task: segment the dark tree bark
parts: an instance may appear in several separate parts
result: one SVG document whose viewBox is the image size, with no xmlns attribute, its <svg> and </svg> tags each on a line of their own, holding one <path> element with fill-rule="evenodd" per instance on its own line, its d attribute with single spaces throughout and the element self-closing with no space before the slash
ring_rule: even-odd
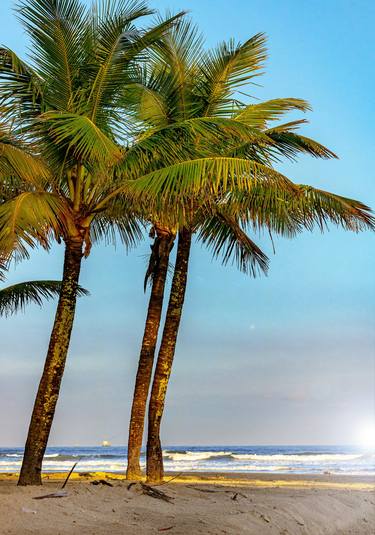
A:
<svg viewBox="0 0 375 535">
<path fill-rule="evenodd" d="M 176 262 L 164 328 L 156 366 L 150 399 L 148 417 L 147 464 L 146 470 L 147 474 L 147 482 L 154 484 L 162 481 L 164 473 L 162 451 L 160 436 L 160 428 L 165 402 L 169 378 L 170 377 L 182 312 L 187 282 L 189 257 L 190 253 L 192 234 L 186 229 L 182 229 L 179 234 Z"/>
<path fill-rule="evenodd" d="M 80 236 L 66 241 L 65 255 L 61 290 L 43 372 L 35 401 L 27 438 L 22 466 L 18 485 L 41 485 L 41 474 L 43 457 L 46 449 L 58 398 L 70 341 L 75 312 L 79 277 L 82 258 L 83 240 Z"/>
<path fill-rule="evenodd" d="M 157 342 L 163 303 L 165 285 L 168 273 L 169 259 L 175 236 L 170 233 L 164 233 L 156 238 L 152 248 L 150 263 L 154 265 L 149 270 L 152 275 L 152 287 L 139 360 L 132 405 L 128 441 L 128 460 L 126 478 L 132 480 L 141 479 L 140 456 L 143 436 L 145 415 L 154 361 L 155 350 Z"/>
</svg>

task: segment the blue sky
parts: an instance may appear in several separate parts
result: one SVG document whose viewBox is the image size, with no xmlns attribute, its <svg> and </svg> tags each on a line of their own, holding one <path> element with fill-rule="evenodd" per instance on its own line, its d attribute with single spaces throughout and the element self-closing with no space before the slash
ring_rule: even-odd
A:
<svg viewBox="0 0 375 535">
<path fill-rule="evenodd" d="M 266 236 L 257 240 L 271 256 L 270 276 L 253 280 L 237 272 L 235 267 L 223 267 L 198 245 L 194 246 L 186 305 L 169 393 L 162 433 L 164 444 L 335 444 L 356 442 L 363 428 L 373 422 L 375 381 L 374 274 L 374 234 L 367 233 L 356 235 L 332 228 L 329 233 L 304 234 L 293 240 L 275 239 L 276 256 Z M 232 36 L 241 41 L 260 31 L 268 35 L 269 56 L 265 75 L 257 81 L 262 87 L 250 87 L 249 92 L 259 99 L 294 96 L 308 99 L 314 108 L 304 132 L 332 148 L 341 158 L 336 161 L 318 161 L 305 157 L 297 163 L 280 165 L 279 169 L 298 183 L 306 183 L 359 199 L 375 208 L 373 125 L 375 121 L 373 91 L 375 80 L 373 65 L 375 4 L 371 1 L 338 1 L 204 0 L 161 0 L 152 4 L 161 10 L 187 8 L 205 35 L 208 47 Z M 91 291 L 91 297 L 80 300 L 70 352 L 50 444 L 95 444 L 106 438 L 117 444 L 125 444 L 132 391 L 148 296 L 143 294 L 142 283 L 149 244 L 147 240 L 128 254 L 120 247 L 97 246 L 84 264 L 81 283 Z M 55 306 L 52 302 L 42 309 L 30 307 L 26 313 L 0 322 L 0 445 L 21 445 L 24 441 L 31 409 L 45 355 Z M 62 266 L 62 250 L 58 246 L 48 255 L 39 251 L 9 274 L 9 282 L 38 278 L 59 278 Z M 2 0 L 0 7 L 2 25 L 0 42 L 25 55 L 27 43 L 11 9 L 13 1 Z"/>
</svg>

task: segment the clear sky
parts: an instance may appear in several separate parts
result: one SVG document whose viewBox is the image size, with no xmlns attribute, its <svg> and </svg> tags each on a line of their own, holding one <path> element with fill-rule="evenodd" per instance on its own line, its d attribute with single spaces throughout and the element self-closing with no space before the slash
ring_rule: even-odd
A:
<svg viewBox="0 0 375 535">
<path fill-rule="evenodd" d="M 338 444 L 355 443 L 362 429 L 373 421 L 375 388 L 375 277 L 374 234 L 356 235 L 332 228 L 328 234 L 305 234 L 293 240 L 276 239 L 276 256 L 266 238 L 257 240 L 272 257 L 269 277 L 253 280 L 237 272 L 235 267 L 223 267 L 196 243 L 194 247 L 186 305 L 167 402 L 162 437 L 165 444 Z M 308 99 L 314 108 L 305 131 L 339 154 L 339 161 L 318 161 L 305 157 L 297 163 L 280 165 L 280 170 L 299 183 L 306 183 L 359 199 L 375 208 L 374 133 L 374 37 L 375 3 L 371 0 L 231 0 L 158 0 L 154 8 L 188 9 L 206 36 L 208 47 L 232 36 L 241 41 L 260 31 L 268 33 L 269 56 L 266 73 L 250 91 L 259 99 L 294 96 Z M 84 264 L 81 283 L 93 294 L 80 300 L 67 366 L 51 438 L 50 445 L 96 444 L 107 438 L 117 445 L 126 443 L 131 397 L 148 296 L 143 294 L 142 285 L 149 244 L 147 240 L 128 255 L 121 247 L 97 246 Z M 32 405 L 45 356 L 55 303 L 40 309 L 34 306 L 16 317 L 0 321 L 0 445 L 23 445 Z M 38 278 L 60 278 L 62 266 L 62 249 L 57 247 L 48 255 L 39 251 L 9 274 L 9 282 Z M 28 44 L 12 11 L 12 0 L 0 1 L 1 42 L 24 55 Z"/>
</svg>

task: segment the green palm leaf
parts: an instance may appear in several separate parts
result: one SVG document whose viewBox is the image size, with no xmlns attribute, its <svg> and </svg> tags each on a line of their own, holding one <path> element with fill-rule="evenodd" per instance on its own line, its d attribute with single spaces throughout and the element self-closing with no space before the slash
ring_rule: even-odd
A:
<svg viewBox="0 0 375 535">
<path fill-rule="evenodd" d="M 309 103 L 305 100 L 293 98 L 280 98 L 245 106 L 235 117 L 235 119 L 245 124 L 262 129 L 262 130 L 266 128 L 269 121 L 273 121 L 279 118 L 286 113 L 293 110 L 298 110 L 304 112 L 311 110 Z"/>
<path fill-rule="evenodd" d="M 134 181 L 128 181 L 122 189 L 139 194 L 149 195 L 159 200 L 172 203 L 181 201 L 181 199 L 192 197 L 210 192 L 217 195 L 221 192 L 233 189 L 250 192 L 256 186 L 262 185 L 269 187 L 273 186 L 292 191 L 296 190 L 294 184 L 285 176 L 271 168 L 255 162 L 237 158 L 202 158 L 178 163 L 152 172 Z"/>
<path fill-rule="evenodd" d="M 105 166 L 113 163 L 121 158 L 122 154 L 120 148 L 112 139 L 108 138 L 100 128 L 87 116 L 64 112 L 55 112 L 51 111 L 44 114 L 40 117 L 40 122 L 42 130 L 49 134 L 53 144 L 60 146 L 60 151 L 63 146 L 67 154 L 71 154 L 74 159 L 80 161 L 101 163 Z"/>
<path fill-rule="evenodd" d="M 28 304 L 33 303 L 42 306 L 44 299 L 48 300 L 54 297 L 59 296 L 62 283 L 59 281 L 48 280 L 44 281 L 30 281 L 17 284 L 0 289 L 0 316 L 8 316 L 24 310 Z M 89 295 L 89 292 L 83 288 L 79 286 L 78 291 L 78 296 Z"/>
<path fill-rule="evenodd" d="M 4 126 L 0 122 L 0 179 L 4 180 L 11 176 L 17 177 L 22 180 L 32 183 L 38 182 L 41 178 L 47 178 L 48 174 L 48 170 L 41 158 L 35 157 L 24 144 L 7 131 Z"/>
<path fill-rule="evenodd" d="M 19 17 L 27 31 L 32 41 L 32 57 L 38 68 L 38 72 L 46 83 L 54 82 L 53 91 L 50 91 L 48 97 L 50 105 L 56 109 L 69 109 L 74 95 L 76 79 L 80 75 L 78 70 L 82 54 L 82 34 L 85 30 L 85 26 L 87 14 L 87 7 L 79 0 L 23 0 L 18 2 L 17 8 Z"/>
<path fill-rule="evenodd" d="M 251 80 L 252 78 L 261 74 L 261 69 L 266 58 L 266 50 L 265 45 L 266 39 L 264 34 L 261 33 L 254 36 L 242 44 L 237 44 L 232 40 L 227 43 L 222 43 L 214 50 L 207 52 L 203 58 L 200 66 L 202 83 L 197 87 L 197 96 L 201 97 L 204 103 L 204 115 L 210 116 L 218 114 L 227 114 L 233 112 L 233 100 L 231 100 L 238 87 L 243 85 Z"/>
<path fill-rule="evenodd" d="M 269 259 L 260 249 L 247 235 L 241 228 L 240 224 L 233 218 L 222 213 L 218 210 L 216 214 L 210 217 L 206 217 L 199 228 L 198 237 L 212 252 L 215 258 L 222 256 L 222 262 L 224 265 L 231 261 L 236 264 L 239 270 L 254 277 L 261 273 L 267 274 Z"/>
<path fill-rule="evenodd" d="M 45 192 L 37 192 L 30 191 L 21 193 L 14 198 L 0 205 L 0 237 L 1 249 L 3 256 L 9 255 L 13 250 L 17 258 L 29 257 L 28 247 L 32 248 L 40 244 L 48 249 L 52 237 L 57 237 L 64 236 L 67 231 L 67 223 L 71 216 L 69 207 L 64 202 L 61 198 L 54 194 Z"/>
</svg>

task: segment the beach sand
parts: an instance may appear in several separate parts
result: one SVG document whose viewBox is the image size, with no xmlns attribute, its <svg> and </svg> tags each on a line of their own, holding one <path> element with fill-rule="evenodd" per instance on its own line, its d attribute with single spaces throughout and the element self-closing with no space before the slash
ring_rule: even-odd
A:
<svg viewBox="0 0 375 535">
<path fill-rule="evenodd" d="M 49 474 L 42 487 L 31 487 L 21 488 L 16 486 L 16 475 L 0 474 L 0 533 L 12 535 L 144 535 L 162 533 L 174 535 L 264 534 L 289 535 L 318 535 L 322 534 L 353 535 L 373 535 L 375 531 L 375 482 L 373 478 L 325 475 L 321 476 L 275 476 L 255 474 L 188 474 L 156 488 L 171 497 L 171 503 L 142 494 L 140 484 L 134 485 L 128 490 L 128 482 L 118 475 L 106 473 L 92 473 L 88 475 L 74 474 L 66 487 L 67 497 L 36 500 L 34 498 L 60 489 L 65 474 Z M 92 480 L 106 480 L 114 486 L 93 485 Z M 176 476 L 171 473 L 166 479 Z"/>
</svg>

